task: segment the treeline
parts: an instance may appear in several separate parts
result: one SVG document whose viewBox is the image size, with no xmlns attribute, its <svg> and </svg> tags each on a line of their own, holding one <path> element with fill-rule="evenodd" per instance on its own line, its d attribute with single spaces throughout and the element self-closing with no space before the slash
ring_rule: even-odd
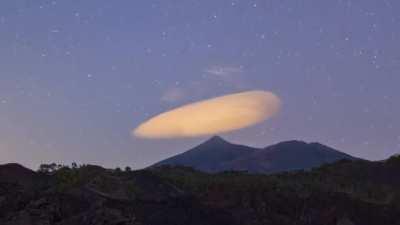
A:
<svg viewBox="0 0 400 225">
<path fill-rule="evenodd" d="M 78 165 L 77 163 L 73 162 L 70 166 L 68 165 L 54 163 L 46 164 L 41 164 L 38 169 L 37 172 L 49 175 L 54 174 L 58 171 L 65 169 L 69 169 L 76 170 L 87 167 L 95 167 L 90 165 L 84 164 L 80 164 Z M 123 171 L 120 167 L 116 167 L 115 169 L 110 169 L 118 172 L 129 172 L 133 171 L 131 167 L 127 166 L 126 166 Z"/>
<path fill-rule="evenodd" d="M 82 168 L 89 167 L 96 167 L 86 164 L 78 164 L 75 162 L 74 162 L 70 164 L 72 165 L 58 164 L 54 163 L 46 164 L 41 164 L 38 169 L 37 172 L 48 175 L 51 175 L 56 173 L 61 170 L 78 170 Z M 129 172 L 133 171 L 131 167 L 127 166 L 126 166 L 123 171 L 120 167 L 116 167 L 115 169 L 110 169 L 113 170 L 116 172 Z"/>
</svg>

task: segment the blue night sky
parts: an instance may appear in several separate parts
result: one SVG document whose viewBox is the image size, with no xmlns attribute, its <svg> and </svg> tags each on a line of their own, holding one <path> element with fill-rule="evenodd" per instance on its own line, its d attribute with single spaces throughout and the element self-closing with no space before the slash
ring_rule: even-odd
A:
<svg viewBox="0 0 400 225">
<path fill-rule="evenodd" d="M 382 159 L 400 152 L 400 13 L 400 0 L 306 0 L 302 1 L 262 0 L 113 0 L 0 0 L 0 163 L 17 162 L 36 169 L 40 163 L 56 162 L 68 164 L 72 162 L 98 164 L 108 167 L 125 166 L 140 168 L 188 149 L 204 141 L 208 137 L 170 140 L 146 140 L 132 137 L 131 130 L 150 117 L 167 110 L 195 101 L 247 90 L 268 90 L 278 95 L 283 103 L 281 112 L 272 119 L 253 127 L 223 135 L 229 141 L 260 147 L 291 139 L 320 142 L 356 156 L 374 160 Z"/>
</svg>

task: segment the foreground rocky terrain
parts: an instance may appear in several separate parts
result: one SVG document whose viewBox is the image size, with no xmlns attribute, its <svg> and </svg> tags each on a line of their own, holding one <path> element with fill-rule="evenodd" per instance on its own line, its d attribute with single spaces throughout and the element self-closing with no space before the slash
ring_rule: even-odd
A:
<svg viewBox="0 0 400 225">
<path fill-rule="evenodd" d="M 349 161 L 344 160 L 305 172 L 299 171 L 268 175 L 250 174 L 243 172 L 226 172 L 215 174 L 210 174 L 183 167 L 160 167 L 137 171 L 111 170 L 89 165 L 68 167 L 51 165 L 46 167 L 42 167 L 40 172 L 35 172 L 16 164 L 0 165 L 0 225 L 7 225 L 224 225 L 369 225 L 393 225 L 400 224 L 400 157 L 393 157 L 384 162 Z"/>
</svg>

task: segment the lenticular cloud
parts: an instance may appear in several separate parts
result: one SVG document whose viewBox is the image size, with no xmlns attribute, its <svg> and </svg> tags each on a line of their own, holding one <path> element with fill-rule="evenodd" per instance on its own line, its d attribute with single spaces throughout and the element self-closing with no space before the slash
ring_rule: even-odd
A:
<svg viewBox="0 0 400 225">
<path fill-rule="evenodd" d="M 186 105 L 158 115 L 143 123 L 132 132 L 134 136 L 144 138 L 158 139 L 173 138 L 194 137 L 219 134 L 244 128 L 257 124 L 268 119 L 277 113 L 280 108 L 280 100 L 275 94 L 265 91 L 248 91 L 219 97 Z"/>
</svg>

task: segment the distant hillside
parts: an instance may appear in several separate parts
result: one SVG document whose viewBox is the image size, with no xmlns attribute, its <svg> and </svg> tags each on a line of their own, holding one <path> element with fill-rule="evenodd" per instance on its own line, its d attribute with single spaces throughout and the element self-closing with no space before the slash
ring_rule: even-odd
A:
<svg viewBox="0 0 400 225">
<path fill-rule="evenodd" d="M 355 160 L 356 158 L 344 153 L 318 143 L 307 143 L 299 141 L 293 141 L 283 142 L 263 149 L 259 149 L 238 145 L 232 144 L 219 137 L 214 137 L 204 143 L 188 151 L 155 164 L 154 166 L 171 165 L 178 165 L 192 167 L 195 169 L 207 172 L 238 171 L 247 171 L 253 173 L 270 173 L 308 169 L 314 168 L 326 163 L 331 163 L 342 159 Z"/>
<path fill-rule="evenodd" d="M 399 225 L 400 205 L 400 180 L 398 176 L 400 169 L 400 157 L 396 156 L 385 161 L 377 162 L 343 160 L 307 171 L 288 172 L 269 175 L 238 172 L 227 172 L 215 174 L 201 172 L 185 167 L 175 167 L 165 166 L 136 171 L 126 171 L 106 169 L 97 166 L 65 167 L 58 167 L 50 172 L 37 173 L 16 164 L 0 166 L 0 225 L 7 225 L 183 225 L 349 225 Z"/>
<path fill-rule="evenodd" d="M 38 183 L 42 183 L 47 178 L 33 171 L 18 164 L 14 163 L 10 163 L 8 164 L 0 165 L 0 182 L 15 183 L 16 183 L 22 186 L 29 187 L 29 188 L 35 185 L 38 185 Z"/>
</svg>

